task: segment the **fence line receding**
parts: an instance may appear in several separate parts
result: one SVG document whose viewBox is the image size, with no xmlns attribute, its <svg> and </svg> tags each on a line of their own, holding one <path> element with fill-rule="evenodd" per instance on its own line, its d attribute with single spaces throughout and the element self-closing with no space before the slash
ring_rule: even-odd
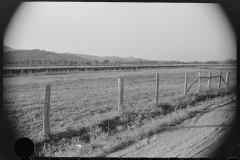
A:
<svg viewBox="0 0 240 160">
<path fill-rule="evenodd" d="M 201 77 L 201 73 L 199 71 L 198 73 L 198 77 L 189 87 L 187 86 L 188 78 L 188 73 L 185 73 L 184 96 L 186 94 L 192 86 L 192 85 L 198 81 L 198 85 L 197 92 L 199 92 L 200 91 L 201 79 L 205 78 L 209 79 L 207 85 L 207 89 L 210 89 L 210 85 L 212 77 L 213 78 L 219 78 L 218 87 L 219 89 L 221 85 L 221 81 L 223 81 L 225 84 L 225 89 L 229 84 L 229 82 L 230 72 L 226 72 L 226 76 L 225 81 L 222 76 L 222 71 L 221 71 L 219 76 L 212 76 L 211 72 L 209 72 L 209 76 L 207 77 Z M 49 115 L 50 109 L 50 93 L 51 87 L 48 83 L 47 87 L 46 85 L 45 101 L 43 109 L 43 134 L 45 139 L 49 138 L 50 134 L 50 113 Z M 124 113 L 124 109 L 125 109 L 123 104 L 124 98 L 124 83 L 123 78 L 118 78 L 118 114 L 121 115 Z M 156 92 L 155 96 L 156 104 L 158 104 L 159 88 L 159 73 L 156 73 Z"/>
<path fill-rule="evenodd" d="M 185 73 L 185 79 L 184 92 L 183 92 L 185 96 L 188 91 L 189 91 L 193 84 L 197 82 L 198 80 L 197 93 L 201 92 L 200 91 L 201 81 L 201 79 L 209 79 L 207 85 L 207 89 L 210 89 L 211 79 L 214 78 L 219 78 L 218 85 L 217 83 L 219 89 L 221 86 L 221 82 L 224 82 L 225 84 L 225 89 L 229 84 L 229 80 L 230 72 L 226 72 L 226 77 L 225 81 L 224 78 L 222 76 L 222 71 L 220 71 L 220 75 L 218 76 L 212 76 L 211 72 L 209 72 L 209 76 L 207 77 L 201 77 L 201 72 L 198 72 L 198 77 L 195 81 L 191 83 L 191 85 L 187 88 L 188 77 L 186 76 L 189 74 Z"/>
</svg>

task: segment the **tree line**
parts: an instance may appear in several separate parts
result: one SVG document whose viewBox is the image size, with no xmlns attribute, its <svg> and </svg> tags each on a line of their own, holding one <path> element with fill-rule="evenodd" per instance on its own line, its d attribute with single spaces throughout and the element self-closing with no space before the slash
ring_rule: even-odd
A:
<svg viewBox="0 0 240 160">
<path fill-rule="evenodd" d="M 202 62 L 196 61 L 185 62 L 175 61 L 145 61 L 141 60 L 137 61 L 128 61 L 124 62 L 120 61 L 114 61 L 114 62 L 107 59 L 102 61 L 95 60 L 91 61 L 83 61 L 65 60 L 61 60 L 57 59 L 53 60 L 47 59 L 37 59 L 17 58 L 6 58 L 8 59 L 4 59 L 3 62 L 4 66 L 12 66 L 10 65 L 19 66 L 90 66 L 109 65 L 120 65 L 124 64 L 133 65 L 154 65 L 169 64 L 167 65 L 176 64 L 236 64 L 236 62 L 232 61 L 223 62 L 213 61 Z"/>
<path fill-rule="evenodd" d="M 65 60 L 61 60 L 57 59 L 53 60 L 47 59 L 36 59 L 18 58 L 8 58 L 3 60 L 3 64 L 6 66 L 12 65 L 23 66 L 74 66 L 97 65 L 106 65 L 110 64 L 108 59 L 101 62 L 96 60 L 92 61 L 83 61 Z"/>
</svg>

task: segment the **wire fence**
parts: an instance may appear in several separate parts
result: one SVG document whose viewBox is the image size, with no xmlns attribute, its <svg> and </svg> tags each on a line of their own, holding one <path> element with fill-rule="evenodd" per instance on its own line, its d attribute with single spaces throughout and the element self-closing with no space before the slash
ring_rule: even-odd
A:
<svg viewBox="0 0 240 160">
<path fill-rule="evenodd" d="M 221 81 L 223 81 L 225 83 L 225 87 L 227 87 L 229 83 L 229 80 L 230 72 L 226 72 L 226 77 L 225 81 L 224 78 L 222 76 L 222 71 L 220 71 L 220 75 L 218 76 L 211 76 L 212 75 L 210 71 L 209 74 L 209 76 L 207 77 L 205 77 L 201 76 L 201 72 L 200 71 L 198 75 L 200 76 L 195 80 L 195 81 L 191 83 L 189 87 L 187 87 L 188 77 L 188 73 L 185 73 L 185 82 L 184 91 L 184 95 L 186 95 L 186 94 L 190 89 L 193 85 L 194 84 L 198 81 L 198 85 L 197 92 L 201 91 L 200 90 L 201 83 L 201 79 L 208 79 L 207 88 L 208 89 L 210 89 L 211 79 L 215 78 L 219 78 L 218 87 L 219 89 L 221 85 Z"/>
<path fill-rule="evenodd" d="M 185 73 L 185 81 L 184 86 L 183 95 L 187 95 L 186 94 L 195 83 L 198 82 L 197 92 L 200 92 L 201 80 L 206 79 L 208 79 L 207 88 L 208 89 L 210 89 L 211 83 L 211 79 L 215 78 L 219 78 L 218 83 L 218 87 L 219 89 L 221 85 L 221 81 L 223 81 L 225 83 L 225 87 L 226 87 L 230 84 L 229 83 L 230 72 L 226 72 L 226 77 L 224 81 L 224 78 L 222 76 L 222 71 L 220 71 L 220 75 L 218 76 L 212 76 L 211 72 L 209 72 L 209 76 L 201 76 L 201 72 L 198 72 L 198 78 L 192 82 L 189 86 L 189 88 L 187 84 L 188 82 L 188 73 Z M 45 100 L 43 111 L 43 135 L 45 139 L 48 139 L 50 136 L 50 113 L 49 115 L 50 107 L 50 97 L 51 87 L 49 83 L 46 87 Z M 124 114 L 125 109 L 123 104 L 124 100 L 124 79 L 122 78 L 118 78 L 118 113 L 120 116 Z M 158 104 L 159 99 L 159 73 L 156 73 L 156 77 L 155 96 L 155 103 Z M 95 133 L 88 133 L 86 134 L 78 136 L 81 137 L 95 135 Z M 109 122 L 107 128 L 108 133 L 111 132 L 111 128 L 109 126 Z"/>
</svg>

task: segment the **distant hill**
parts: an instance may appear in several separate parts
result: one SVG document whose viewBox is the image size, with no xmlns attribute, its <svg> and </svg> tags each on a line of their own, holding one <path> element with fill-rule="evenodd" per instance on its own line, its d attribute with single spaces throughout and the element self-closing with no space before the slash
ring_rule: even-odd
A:
<svg viewBox="0 0 240 160">
<path fill-rule="evenodd" d="M 73 55 L 87 59 L 94 61 L 95 60 L 101 61 L 105 60 L 105 58 L 98 56 L 91 55 L 83 54 L 73 54 Z"/>
<path fill-rule="evenodd" d="M 146 59 L 137 58 L 131 57 L 126 57 L 110 56 L 103 56 L 105 57 L 91 55 L 83 54 L 72 54 L 78 56 L 79 56 L 86 59 L 101 61 L 108 59 L 110 61 L 114 62 L 119 61 L 123 62 L 136 61 L 142 60 L 147 61 Z"/>
<path fill-rule="evenodd" d="M 223 63 L 230 64 L 237 64 L 237 60 L 233 59 L 229 58 L 231 59 L 224 60 L 226 61 Z"/>
<path fill-rule="evenodd" d="M 68 53 L 56 53 L 43 50 L 35 49 L 33 50 L 17 50 L 4 52 L 4 59 L 9 59 L 7 58 L 16 59 L 20 58 L 25 59 L 40 59 L 57 60 L 66 60 L 83 61 L 90 61 L 87 59 L 81 58 L 80 56 L 76 56 Z"/>
<path fill-rule="evenodd" d="M 109 61 L 114 63 L 119 61 L 120 62 L 128 64 L 137 64 L 141 63 L 138 61 L 143 61 L 142 64 L 180 64 L 187 63 L 198 64 L 202 63 L 211 64 L 236 64 L 237 60 L 231 58 L 223 61 L 215 61 L 199 62 L 195 61 L 191 62 L 187 62 L 171 61 L 159 61 L 161 60 L 156 61 L 152 61 L 140 58 L 128 57 L 108 56 L 102 56 L 104 57 L 77 53 L 60 53 L 53 51 L 48 51 L 36 49 L 30 50 L 17 50 L 8 46 L 4 45 L 4 59 L 5 61 L 10 59 L 12 61 L 19 59 L 28 59 L 49 60 L 65 60 L 83 62 L 89 62 L 97 60 L 97 61 L 102 62 L 105 60 L 109 60 Z M 95 64 L 95 62 L 92 63 Z"/>
<path fill-rule="evenodd" d="M 218 61 L 218 63 L 223 64 L 236 64 L 237 62 L 237 60 L 230 58 L 229 59 L 220 61 Z"/>
<path fill-rule="evenodd" d="M 8 51 L 12 51 L 17 50 L 10 47 L 4 45 L 3 51 L 6 52 Z"/>
<path fill-rule="evenodd" d="M 108 59 L 110 61 L 114 62 L 119 61 L 124 62 L 128 62 L 128 60 L 121 58 L 123 57 L 111 56 L 105 56 L 101 58 L 105 59 L 103 60 Z"/>
<path fill-rule="evenodd" d="M 67 60 L 86 61 L 92 61 L 96 60 L 101 62 L 108 59 L 111 62 L 121 61 L 122 62 L 136 61 L 143 60 L 147 61 L 147 60 L 139 58 L 129 57 L 108 56 L 102 56 L 104 57 L 98 56 L 84 54 L 68 53 L 60 53 L 53 51 L 48 51 L 36 49 L 32 50 L 17 50 L 7 46 L 4 46 L 4 58 L 13 58 L 38 59 L 44 59 L 55 60 L 53 59 L 60 60 Z"/>
<path fill-rule="evenodd" d="M 231 58 L 226 60 L 224 61 L 226 62 L 236 62 L 238 60 L 232 59 Z"/>
<path fill-rule="evenodd" d="M 145 59 L 140 58 L 128 57 L 122 57 L 120 58 L 125 59 L 129 61 L 137 61 L 141 60 L 144 61 L 148 61 Z"/>
</svg>

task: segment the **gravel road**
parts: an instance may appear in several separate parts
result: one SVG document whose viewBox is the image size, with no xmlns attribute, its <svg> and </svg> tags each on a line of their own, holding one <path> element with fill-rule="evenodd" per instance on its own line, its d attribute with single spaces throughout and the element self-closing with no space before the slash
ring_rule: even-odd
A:
<svg viewBox="0 0 240 160">
<path fill-rule="evenodd" d="M 236 101 L 231 101 L 221 105 L 213 105 L 208 107 L 208 109 L 192 118 L 185 121 L 181 124 L 177 126 L 170 127 L 166 130 L 160 133 L 147 138 L 140 141 L 122 150 L 107 155 L 107 157 L 183 157 L 187 158 L 212 157 L 216 152 L 220 145 L 226 140 L 227 134 L 232 127 L 236 117 Z"/>
</svg>

